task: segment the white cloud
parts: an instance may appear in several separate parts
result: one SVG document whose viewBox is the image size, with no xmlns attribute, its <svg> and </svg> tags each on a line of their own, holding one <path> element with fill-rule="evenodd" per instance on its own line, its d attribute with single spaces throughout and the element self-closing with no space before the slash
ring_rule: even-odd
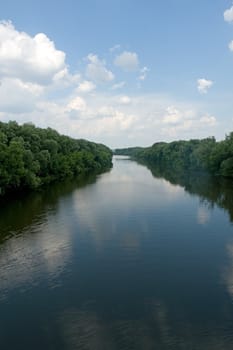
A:
<svg viewBox="0 0 233 350">
<path fill-rule="evenodd" d="M 81 76 L 79 73 L 74 74 L 70 74 L 68 69 L 66 66 L 64 69 L 55 74 L 53 78 L 53 82 L 52 86 L 53 88 L 57 87 L 61 87 L 63 88 L 68 87 L 72 85 L 76 85 L 80 82 Z"/>
<path fill-rule="evenodd" d="M 123 88 L 126 84 L 123 80 L 122 82 L 114 84 L 111 88 L 113 90 L 117 90 Z"/>
<path fill-rule="evenodd" d="M 144 81 L 146 79 L 147 75 L 147 74 L 149 71 L 148 67 L 144 66 L 146 67 L 144 67 L 140 70 L 140 74 L 138 79 L 142 81 Z"/>
<path fill-rule="evenodd" d="M 82 97 L 78 96 L 74 98 L 68 103 L 67 107 L 67 111 L 72 111 L 72 110 L 76 111 L 80 111 L 82 112 L 86 110 L 87 106 L 86 107 L 86 102 Z"/>
<path fill-rule="evenodd" d="M 131 103 L 131 99 L 127 96 L 121 96 L 119 100 L 119 103 L 123 105 L 129 105 Z"/>
<path fill-rule="evenodd" d="M 121 47 L 121 45 L 117 44 L 115 45 L 109 49 L 110 52 L 114 52 L 120 49 Z"/>
<path fill-rule="evenodd" d="M 198 90 L 201 94 L 205 94 L 207 93 L 209 88 L 213 85 L 213 81 L 202 78 L 197 80 L 197 86 Z"/>
<path fill-rule="evenodd" d="M 182 113 L 177 109 L 173 106 L 168 106 L 166 110 L 166 114 L 165 114 L 163 119 L 163 123 L 168 124 L 175 124 L 179 123 L 182 119 Z"/>
<path fill-rule="evenodd" d="M 178 108 L 173 105 L 166 107 L 166 113 L 164 114 L 162 122 L 166 125 L 166 132 L 176 137 L 181 131 L 189 131 L 193 130 L 197 127 L 201 127 L 204 125 L 214 126 L 215 124 L 214 122 L 215 118 L 207 115 L 202 116 L 197 113 L 194 109 L 185 107 Z"/>
<path fill-rule="evenodd" d="M 12 77 L 20 79 L 27 82 L 42 84 L 47 84 L 51 83 L 55 76 L 60 73 L 63 72 L 66 67 L 65 62 L 65 53 L 56 49 L 54 44 L 44 33 L 39 33 L 32 37 L 26 33 L 17 31 L 11 22 L 0 22 L 0 77 Z"/>
<path fill-rule="evenodd" d="M 204 125 L 213 126 L 217 125 L 217 121 L 215 117 L 207 114 L 200 118 L 200 123 Z"/>
<path fill-rule="evenodd" d="M 206 131 L 210 133 L 210 130 L 217 126 L 217 121 L 215 117 L 207 114 L 202 115 L 201 113 L 195 110 L 189 109 L 182 109 L 172 106 L 167 108 L 167 112 L 163 119 L 163 123 L 166 124 L 166 128 L 162 128 L 162 133 L 166 139 L 167 138 L 170 137 L 171 139 L 184 138 L 184 139 L 197 138 L 210 136 L 210 134 L 204 134 Z"/>
<path fill-rule="evenodd" d="M 231 52 L 232 50 L 233 52 L 233 41 L 231 41 L 228 46 Z"/>
<path fill-rule="evenodd" d="M 125 131 L 129 129 L 133 123 L 135 117 L 132 115 L 128 115 L 118 110 L 113 108 L 109 117 L 108 115 L 101 119 L 101 120 L 98 124 L 96 130 L 99 134 L 108 133 L 111 135 L 113 135 L 117 132 Z"/>
<path fill-rule="evenodd" d="M 227 22 L 232 22 L 233 20 L 233 5 L 231 8 L 227 9 L 224 13 L 224 20 Z"/>
<path fill-rule="evenodd" d="M 96 86 L 93 82 L 85 80 L 86 81 L 81 82 L 78 87 L 77 90 L 78 92 L 83 93 L 89 93 L 93 91 L 94 89 L 95 91 Z"/>
<path fill-rule="evenodd" d="M 36 104 L 39 98 L 43 93 L 44 89 L 39 85 L 32 83 L 28 82 L 24 82 L 19 79 L 15 78 L 2 78 L 0 86 L 0 111 L 10 113 L 27 113 L 32 111 L 36 108 Z"/>
<path fill-rule="evenodd" d="M 119 67 L 123 70 L 127 72 L 136 71 L 138 70 L 139 64 L 138 56 L 136 53 L 132 52 L 124 51 L 124 52 L 116 57 L 114 61 L 114 64 Z"/>
<path fill-rule="evenodd" d="M 114 79 L 114 75 L 111 71 L 106 68 L 106 64 L 104 60 L 100 60 L 97 55 L 89 54 L 87 57 L 87 58 L 89 62 L 86 69 L 86 76 L 97 83 L 101 83 L 108 82 L 112 81 Z"/>
<path fill-rule="evenodd" d="M 38 112 L 40 120 L 44 120 L 43 123 L 55 128 L 60 132 L 70 135 L 77 138 L 86 138 L 98 142 L 102 142 L 114 148 L 119 146 L 149 145 L 157 141 L 171 141 L 175 139 L 185 139 L 205 137 L 215 134 L 217 122 L 215 117 L 202 112 L 198 106 L 178 103 L 170 98 L 158 95 L 130 96 L 130 103 L 120 103 L 121 96 L 105 95 L 102 93 L 95 93 L 95 95 L 87 95 L 85 100 L 76 95 L 65 103 L 58 106 L 50 105 L 45 105 L 43 111 Z"/>
</svg>

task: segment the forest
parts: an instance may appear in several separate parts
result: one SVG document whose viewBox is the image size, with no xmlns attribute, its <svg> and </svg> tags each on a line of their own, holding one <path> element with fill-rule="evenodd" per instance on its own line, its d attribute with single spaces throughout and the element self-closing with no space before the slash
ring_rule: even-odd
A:
<svg viewBox="0 0 233 350">
<path fill-rule="evenodd" d="M 101 172 L 112 166 L 112 151 L 104 145 L 91 142 L 81 139 L 77 140 L 64 135 L 61 135 L 56 131 L 50 128 L 44 129 L 36 127 L 32 124 L 28 123 L 21 125 L 14 121 L 6 123 L 0 122 L 0 196 L 9 192 L 13 192 L 18 190 L 35 189 L 56 180 L 62 180 L 68 177 L 72 177 L 91 172 Z"/>
<path fill-rule="evenodd" d="M 175 171 L 187 171 L 185 170 L 204 171 L 212 175 L 216 175 L 226 177 L 233 177 L 233 131 L 223 140 L 217 142 L 214 137 L 211 137 L 199 140 L 195 139 L 187 141 L 174 141 L 169 143 L 163 142 L 159 142 L 154 144 L 150 147 L 143 148 L 135 147 L 114 150 L 114 154 L 131 156 L 133 158 L 144 162 L 162 167 L 171 169 Z"/>
</svg>

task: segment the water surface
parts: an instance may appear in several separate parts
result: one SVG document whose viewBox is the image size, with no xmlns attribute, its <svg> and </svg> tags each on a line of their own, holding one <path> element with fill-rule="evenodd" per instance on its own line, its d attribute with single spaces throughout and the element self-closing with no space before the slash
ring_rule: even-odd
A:
<svg viewBox="0 0 233 350">
<path fill-rule="evenodd" d="M 233 211 L 232 183 L 191 176 L 183 178 L 159 174 L 128 159 L 119 157 L 114 159 L 114 167 L 110 172 L 78 182 L 68 182 L 54 185 L 39 192 L 1 204 L 0 210 L 0 349 L 84 349 L 99 350 L 126 349 L 206 349 L 233 349 L 233 233 L 231 220 Z"/>
</svg>

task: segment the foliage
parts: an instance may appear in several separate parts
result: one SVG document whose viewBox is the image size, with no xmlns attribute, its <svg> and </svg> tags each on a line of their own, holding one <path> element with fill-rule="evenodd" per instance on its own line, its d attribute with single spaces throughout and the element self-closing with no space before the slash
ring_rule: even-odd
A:
<svg viewBox="0 0 233 350">
<path fill-rule="evenodd" d="M 162 142 L 156 143 L 150 147 L 145 148 L 141 148 L 133 147 L 135 148 L 118 149 L 114 152 L 117 154 L 128 155 L 139 160 L 145 161 L 166 168 L 171 168 L 175 171 L 191 170 L 200 171 L 205 171 L 213 175 L 220 175 L 226 177 L 233 177 L 233 133 L 230 133 L 223 141 L 217 142 L 213 136 L 205 139 L 199 140 L 196 139 L 188 141 L 176 141 L 169 143 Z"/>
<path fill-rule="evenodd" d="M 34 189 L 44 184 L 52 181 L 95 171 L 99 172 L 112 166 L 112 151 L 104 145 L 91 142 L 84 140 L 76 140 L 60 134 L 51 128 L 44 129 L 38 128 L 30 123 L 19 126 L 16 122 L 12 121 L 8 123 L 0 123 L 0 196 L 7 192 L 25 188 Z"/>
</svg>

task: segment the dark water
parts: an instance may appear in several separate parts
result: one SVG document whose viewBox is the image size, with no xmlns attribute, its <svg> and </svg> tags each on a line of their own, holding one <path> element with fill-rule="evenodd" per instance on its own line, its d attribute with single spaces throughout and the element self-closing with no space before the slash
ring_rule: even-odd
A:
<svg viewBox="0 0 233 350">
<path fill-rule="evenodd" d="M 173 174 L 161 174 L 155 169 L 149 169 L 130 160 L 115 159 L 113 169 L 108 173 L 77 183 L 67 183 L 52 186 L 38 193 L 28 195 L 24 198 L 1 204 L 0 210 L 0 349 L 39 349 L 98 349 L 102 350 L 125 349 L 199 349 L 233 349 L 233 231 L 231 222 L 233 215 L 233 183 L 228 181 L 213 180 L 195 175 L 186 177 Z"/>
</svg>

